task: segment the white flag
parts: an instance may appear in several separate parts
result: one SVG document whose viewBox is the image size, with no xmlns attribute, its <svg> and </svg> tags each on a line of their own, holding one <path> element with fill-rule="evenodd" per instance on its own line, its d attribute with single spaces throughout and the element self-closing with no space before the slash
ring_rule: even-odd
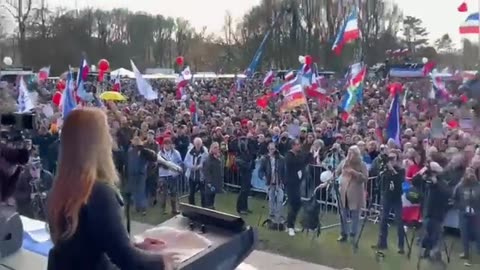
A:
<svg viewBox="0 0 480 270">
<path fill-rule="evenodd" d="M 137 88 L 140 94 L 146 98 L 148 100 L 153 100 L 158 99 L 158 93 L 153 90 L 151 85 L 148 82 L 142 75 L 132 60 L 131 59 L 131 63 L 132 69 L 135 75 L 136 80 Z"/>
<path fill-rule="evenodd" d="M 18 102 L 18 112 L 22 113 L 29 112 L 35 108 L 34 104 L 27 89 L 26 84 L 22 76 L 20 79 L 19 89 Z"/>
</svg>

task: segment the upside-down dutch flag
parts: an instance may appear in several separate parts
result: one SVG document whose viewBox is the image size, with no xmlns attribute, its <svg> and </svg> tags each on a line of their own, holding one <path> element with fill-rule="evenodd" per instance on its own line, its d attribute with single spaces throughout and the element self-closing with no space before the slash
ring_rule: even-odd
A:
<svg viewBox="0 0 480 270">
<path fill-rule="evenodd" d="M 306 88 L 306 95 L 311 98 L 317 99 L 321 103 L 329 103 L 333 102 L 332 98 L 330 98 L 327 94 L 326 90 L 322 87 L 322 82 L 324 78 L 323 76 L 318 76 L 314 73 L 313 73 L 310 86 Z"/>
<path fill-rule="evenodd" d="M 478 34 L 480 33 L 479 22 L 479 13 L 471 13 L 467 18 L 462 24 L 459 28 L 459 33 L 462 34 Z"/>
<path fill-rule="evenodd" d="M 273 70 L 270 70 L 266 75 L 264 79 L 263 78 L 263 83 L 264 87 L 270 87 L 272 84 L 275 76 L 273 75 L 275 75 Z"/>
<path fill-rule="evenodd" d="M 447 89 L 444 81 L 441 76 L 436 76 L 435 74 L 431 74 L 432 84 L 432 88 L 430 92 L 430 98 L 432 99 L 441 98 L 447 100 L 451 99 L 450 98 L 450 94 Z"/>
<path fill-rule="evenodd" d="M 294 79 L 295 79 L 296 76 L 295 71 L 291 70 L 285 74 L 284 79 L 286 81 L 290 81 Z"/>
<path fill-rule="evenodd" d="M 118 74 L 115 78 L 113 85 L 112 90 L 116 92 L 121 92 L 121 84 L 120 77 Z"/>
<path fill-rule="evenodd" d="M 333 45 L 332 50 L 338 55 L 340 55 L 345 44 L 360 38 L 360 30 L 358 26 L 358 18 L 356 10 L 353 10 L 338 33 Z"/>
<path fill-rule="evenodd" d="M 87 80 L 89 72 L 89 67 L 87 62 L 85 58 L 84 57 L 81 62 L 78 72 L 76 81 L 77 89 L 77 96 L 83 101 L 88 102 L 93 101 L 93 94 L 86 91 L 85 88 L 84 84 Z"/>
<path fill-rule="evenodd" d="M 301 80 L 298 79 L 286 89 L 285 88 L 283 93 L 284 97 L 283 102 L 280 108 L 280 111 L 285 112 L 285 111 L 289 111 L 299 106 L 301 106 L 307 104 L 307 101 L 304 93 L 302 83 L 301 85 Z"/>
<path fill-rule="evenodd" d="M 394 93 L 393 99 L 390 108 L 386 124 L 386 131 L 388 138 L 389 139 L 393 139 L 397 145 L 400 145 L 400 102 L 399 93 Z"/>
<path fill-rule="evenodd" d="M 46 67 L 44 67 L 39 70 L 38 75 L 38 81 L 42 83 L 46 81 L 48 79 L 50 72 L 50 66 Z"/>
<path fill-rule="evenodd" d="M 278 86 L 273 88 L 272 91 L 273 95 L 277 95 L 282 93 L 282 94 L 289 90 L 292 87 L 298 83 L 302 82 L 301 81 L 300 77 L 298 75 L 291 79 Z"/>
<path fill-rule="evenodd" d="M 186 66 L 177 79 L 176 83 L 177 83 L 176 99 L 181 99 L 184 95 L 184 89 L 189 83 L 192 80 L 193 76 L 190 70 L 190 66 Z"/>
</svg>

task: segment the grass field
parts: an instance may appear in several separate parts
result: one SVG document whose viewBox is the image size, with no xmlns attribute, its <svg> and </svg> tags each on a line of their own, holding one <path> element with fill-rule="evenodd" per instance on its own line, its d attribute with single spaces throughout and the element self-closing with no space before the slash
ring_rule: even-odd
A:
<svg viewBox="0 0 480 270">
<path fill-rule="evenodd" d="M 413 270 L 417 268 L 418 249 L 414 248 L 410 261 L 404 256 L 396 254 L 396 233 L 393 226 L 389 235 L 389 248 L 384 259 L 379 261 L 375 260 L 375 253 L 370 246 L 376 243 L 378 226 L 369 222 L 364 231 L 360 243 L 358 251 L 354 254 L 351 244 L 341 244 L 336 241 L 339 231 L 339 227 L 323 230 L 321 236 L 312 240 L 311 236 L 299 233 L 294 237 L 290 237 L 284 232 L 277 232 L 268 230 L 262 227 L 258 228 L 260 241 L 257 249 L 289 257 L 336 268 L 351 268 L 357 270 Z M 457 238 L 452 237 L 447 240 L 448 245 L 454 241 L 450 264 L 445 268 L 438 264 L 433 264 L 426 260 L 421 260 L 420 269 L 430 270 L 445 269 L 469 269 L 463 265 L 463 261 L 458 259 L 460 251 L 460 243 Z M 265 200 L 250 197 L 249 202 L 253 214 L 244 217 L 248 224 L 256 228 L 261 215 L 264 211 Z M 217 195 L 216 206 L 217 210 L 229 213 L 235 214 L 236 194 L 229 193 Z M 155 207 L 148 210 L 146 217 L 133 214 L 133 219 L 139 222 L 156 225 L 171 217 L 161 214 L 159 209 Z M 322 219 L 322 225 L 335 224 L 339 217 L 331 215 L 325 215 Z M 478 255 L 474 260 L 475 264 L 471 269 L 480 269 Z"/>
</svg>

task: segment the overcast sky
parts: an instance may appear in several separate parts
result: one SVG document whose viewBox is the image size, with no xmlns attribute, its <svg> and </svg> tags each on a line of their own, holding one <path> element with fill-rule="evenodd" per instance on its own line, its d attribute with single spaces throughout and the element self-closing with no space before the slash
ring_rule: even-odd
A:
<svg viewBox="0 0 480 270">
<path fill-rule="evenodd" d="M 62 6 L 75 7 L 75 2 L 78 8 L 89 6 L 110 9 L 118 7 L 125 7 L 135 11 L 143 11 L 155 14 L 162 14 L 166 16 L 179 17 L 183 17 L 189 20 L 198 29 L 207 26 L 209 32 L 219 33 L 223 25 L 225 12 L 229 10 L 235 19 L 238 19 L 254 5 L 259 3 L 261 0 L 67 0 L 46 0 L 50 6 Z M 447 32 L 454 39 L 455 43 L 459 44 L 462 37 L 458 33 L 458 28 L 467 15 L 466 13 L 459 13 L 456 8 L 463 0 L 389 0 L 397 3 L 403 11 L 405 15 L 411 15 L 421 18 L 430 33 L 429 40 L 435 40 Z M 478 1 L 470 0 L 465 0 L 469 5 L 469 13 L 478 10 Z M 473 40 L 478 40 L 474 35 Z"/>
</svg>

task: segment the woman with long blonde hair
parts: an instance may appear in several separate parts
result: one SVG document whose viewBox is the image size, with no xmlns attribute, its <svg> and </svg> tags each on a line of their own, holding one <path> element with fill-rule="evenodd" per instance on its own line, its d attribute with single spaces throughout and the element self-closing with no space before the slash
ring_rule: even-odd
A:
<svg viewBox="0 0 480 270">
<path fill-rule="evenodd" d="M 118 178 L 112 158 L 112 139 L 110 135 L 105 113 L 98 109 L 83 109 L 72 111 L 65 121 L 62 127 L 58 170 L 48 203 L 48 220 L 52 242 L 54 246 L 49 255 L 48 270 L 125 269 L 166 269 L 168 264 L 161 253 L 148 253 L 134 246 L 131 242 L 122 220 L 122 208 L 123 202 L 115 186 Z M 138 247 L 149 250 L 156 251 L 161 249 L 161 243 L 152 240 Z"/>
<path fill-rule="evenodd" d="M 341 180 L 340 187 L 340 197 L 339 204 L 341 208 L 342 214 L 341 234 L 338 241 L 342 242 L 347 240 L 350 236 L 354 241 L 358 233 L 359 222 L 361 210 L 362 208 L 366 207 L 365 184 L 368 179 L 368 170 L 366 164 L 363 162 L 360 149 L 356 145 L 350 147 L 346 158 L 339 167 Z M 349 229 L 346 217 L 350 216 L 352 222 L 350 230 Z"/>
</svg>

